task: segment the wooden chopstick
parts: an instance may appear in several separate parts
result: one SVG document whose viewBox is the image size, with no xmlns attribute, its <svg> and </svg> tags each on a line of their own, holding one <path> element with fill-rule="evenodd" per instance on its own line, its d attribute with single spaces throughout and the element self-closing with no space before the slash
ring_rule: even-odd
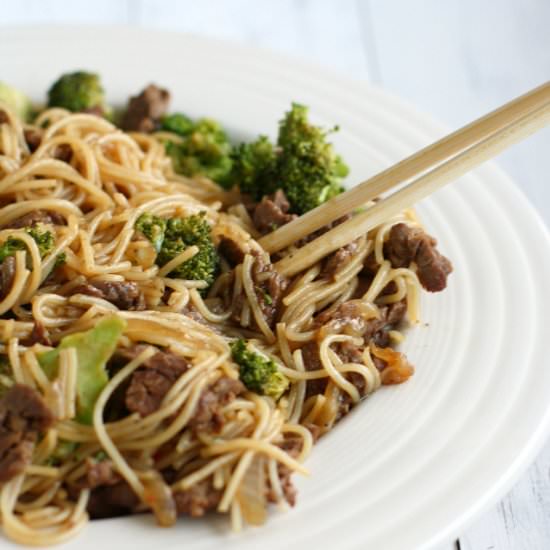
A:
<svg viewBox="0 0 550 550">
<path fill-rule="evenodd" d="M 538 109 L 518 117 L 505 116 L 507 123 L 498 131 L 445 162 L 440 164 L 393 194 L 375 204 L 367 210 L 354 216 L 276 263 L 275 267 L 280 274 L 291 276 L 306 269 L 330 253 L 349 243 L 359 236 L 364 234 L 394 215 L 432 193 L 447 183 L 454 180 L 483 162 L 491 158 L 513 144 L 525 138 L 550 123 L 550 86 L 548 86 L 546 102 Z"/>
<path fill-rule="evenodd" d="M 337 219 L 395 187 L 421 174 L 499 132 L 510 123 L 546 105 L 550 96 L 550 81 L 521 96 L 401 161 L 348 191 L 335 197 L 317 208 L 261 238 L 259 242 L 266 251 L 273 253 L 290 245 L 330 222 Z"/>
</svg>

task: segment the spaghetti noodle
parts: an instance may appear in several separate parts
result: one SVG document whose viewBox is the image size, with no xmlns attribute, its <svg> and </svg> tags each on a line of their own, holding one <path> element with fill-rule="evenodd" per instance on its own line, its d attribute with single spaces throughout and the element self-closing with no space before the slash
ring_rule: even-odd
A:
<svg viewBox="0 0 550 550">
<path fill-rule="evenodd" d="M 175 173 L 161 135 L 123 132 L 101 117 L 54 108 L 43 111 L 30 127 L 4 107 L 0 135 L 0 245 L 18 242 L 17 249 L 0 263 L 0 353 L 2 358 L 0 420 L 0 515 L 5 535 L 22 544 L 58 544 L 82 531 L 89 517 L 101 517 L 151 510 L 161 525 L 172 525 L 179 513 L 198 517 L 210 509 L 230 514 L 234 526 L 263 523 L 268 502 L 294 502 L 291 473 L 308 473 L 303 464 L 317 438 L 331 429 L 350 408 L 383 384 L 404 382 L 414 372 L 404 356 L 390 347 L 399 340 L 402 319 L 417 322 L 420 285 L 416 260 L 399 263 L 387 245 L 394 227 L 419 229 L 413 211 L 407 211 L 289 281 L 276 275 L 269 256 L 256 244 L 254 222 L 237 191 L 225 191 L 207 178 L 191 178 Z M 156 247 L 135 228 L 143 213 L 167 220 L 201 214 L 222 257 L 221 270 L 211 288 L 202 281 L 170 277 L 172 272 L 199 253 L 199 246 L 189 246 L 160 268 L 155 262 Z M 230 344 L 241 337 L 289 382 L 281 397 L 262 396 L 244 387 Z M 39 402 L 50 412 L 20 427 L 15 409 L 5 407 L 22 386 Z M 45 255 L 28 227 L 53 234 L 53 244 Z M 40 136 L 40 145 L 32 152 L 25 136 L 31 131 Z M 236 263 L 222 253 L 229 243 L 242 256 Z M 94 382 L 91 389 L 83 385 L 85 368 Z"/>
</svg>

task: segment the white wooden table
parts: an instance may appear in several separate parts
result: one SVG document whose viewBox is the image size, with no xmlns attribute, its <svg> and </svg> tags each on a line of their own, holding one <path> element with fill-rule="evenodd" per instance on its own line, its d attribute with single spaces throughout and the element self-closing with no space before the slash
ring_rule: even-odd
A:
<svg viewBox="0 0 550 550">
<path fill-rule="evenodd" d="M 410 100 L 420 108 L 454 127 L 469 121 L 510 98 L 550 78 L 550 0 L 201 0 L 0 0 L 0 25 L 39 23 L 91 23 L 130 24 L 179 30 L 223 38 L 280 51 L 383 86 Z M 535 463 L 506 497 L 465 530 L 458 541 L 453 541 L 435 550 L 550 550 L 550 441 Z M 514 178 L 550 225 L 550 131 L 545 131 L 503 155 L 498 161 Z"/>
</svg>

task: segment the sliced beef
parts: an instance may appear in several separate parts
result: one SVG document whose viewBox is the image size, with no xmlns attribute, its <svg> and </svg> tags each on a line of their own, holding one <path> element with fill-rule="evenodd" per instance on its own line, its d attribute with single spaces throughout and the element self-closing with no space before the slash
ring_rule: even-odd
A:
<svg viewBox="0 0 550 550">
<path fill-rule="evenodd" d="M 221 239 L 218 247 L 218 251 L 220 255 L 224 257 L 231 266 L 234 267 L 242 263 L 245 256 L 245 252 L 238 242 L 228 237 L 223 236 Z"/>
<path fill-rule="evenodd" d="M 244 385 L 240 381 L 224 376 L 206 388 L 202 393 L 200 397 L 195 411 L 189 422 L 189 426 L 196 432 L 219 432 L 223 426 L 223 420 L 222 409 L 239 395 L 245 391 Z"/>
<path fill-rule="evenodd" d="M 44 433 L 54 423 L 54 416 L 38 392 L 27 385 L 15 384 L 4 395 L 0 400 L 0 482 L 6 482 L 24 471 L 25 467 L 31 462 L 34 445 L 39 435 Z"/>
<path fill-rule="evenodd" d="M 115 471 L 113 462 L 110 460 L 106 460 L 98 461 L 88 457 L 85 462 L 86 468 L 86 473 L 71 485 L 71 493 L 75 490 L 90 489 L 95 489 L 99 487 L 117 485 L 121 480 L 120 475 Z"/>
<path fill-rule="evenodd" d="M 9 293 L 12 287 L 15 276 L 16 270 L 16 261 L 14 256 L 8 256 L 0 265 L 0 299 L 4 299 Z"/>
<path fill-rule="evenodd" d="M 255 259 L 251 269 L 251 273 L 258 302 L 264 318 L 268 325 L 273 328 L 277 320 L 280 316 L 284 294 L 289 284 L 289 280 L 277 272 L 272 264 L 265 261 L 261 255 L 253 252 Z M 240 323 L 242 309 L 246 299 L 244 291 L 236 299 L 233 305 L 233 319 Z"/>
<path fill-rule="evenodd" d="M 165 114 L 168 108 L 170 100 L 170 93 L 166 90 L 159 87 L 153 84 L 149 84 L 139 95 L 130 98 L 127 109 L 123 117 L 121 124 L 122 129 L 128 131 L 134 131 L 148 133 L 157 129 L 160 118 Z"/>
<path fill-rule="evenodd" d="M 363 338 L 364 344 L 359 347 L 350 342 L 343 342 L 336 344 L 333 348 L 344 363 L 362 363 L 362 359 L 364 348 L 370 341 L 383 348 L 390 344 L 388 331 L 398 326 L 406 314 L 407 306 L 405 300 L 379 307 L 379 317 L 373 317 L 361 300 L 352 300 L 340 304 L 335 310 L 319 313 L 314 321 L 313 328 L 321 329 L 340 334 L 347 334 Z M 310 341 L 301 348 L 305 369 L 310 371 L 323 369 L 319 354 L 319 345 L 317 341 Z M 310 396 L 324 393 L 328 381 L 327 377 L 308 381 L 306 387 L 306 396 Z M 365 390 L 365 380 L 360 374 L 350 373 L 346 376 L 357 388 L 362 395 Z"/>
<path fill-rule="evenodd" d="M 252 267 L 252 277 L 255 283 L 255 288 L 256 294 L 260 308 L 267 323 L 272 328 L 281 314 L 282 300 L 290 281 L 285 277 L 281 275 L 277 272 L 272 264 L 264 261 L 263 257 L 258 254 Z"/>
<path fill-rule="evenodd" d="M 301 349 L 302 356 L 305 369 L 308 371 L 322 370 L 323 366 L 321 362 L 319 351 L 319 344 L 315 341 L 309 341 Z M 324 394 L 329 379 L 325 377 L 324 378 L 320 378 L 308 380 L 306 384 L 306 398 L 315 395 Z"/>
<path fill-rule="evenodd" d="M 325 259 L 323 268 L 320 275 L 323 277 L 332 278 L 348 264 L 349 264 L 356 254 L 359 248 L 359 244 L 357 240 L 355 240 L 334 252 Z"/>
<path fill-rule="evenodd" d="M 87 459 L 87 470 L 86 477 L 87 487 L 91 489 L 102 486 L 109 486 L 117 484 L 121 479 L 117 472 L 115 471 L 113 462 L 109 460 L 96 461 L 91 459 Z"/>
<path fill-rule="evenodd" d="M 452 271 L 452 263 L 436 249 L 437 241 L 432 237 L 419 228 L 411 227 L 402 222 L 393 226 L 390 231 L 389 236 L 384 248 L 386 256 L 391 262 L 393 267 L 408 267 L 413 261 L 417 266 L 417 272 L 420 282 L 426 290 L 433 292 L 441 291 L 446 287 L 447 277 Z"/>
<path fill-rule="evenodd" d="M 73 289 L 73 294 L 83 294 L 103 299 L 111 303 L 121 310 L 144 310 L 146 306 L 144 296 L 136 282 L 129 281 L 91 281 Z"/>
<path fill-rule="evenodd" d="M 188 515 L 192 517 L 199 517 L 203 516 L 209 511 L 216 509 L 222 497 L 222 491 L 214 488 L 210 477 L 194 485 L 190 489 L 174 492 L 174 498 L 178 514 L 181 515 Z"/>
<path fill-rule="evenodd" d="M 20 217 L 15 219 L 5 226 L 4 228 L 17 229 L 28 227 L 33 227 L 39 224 L 62 225 L 66 224 L 65 220 L 62 215 L 54 211 L 42 210 L 34 210 Z"/>
<path fill-rule="evenodd" d="M 41 134 L 37 130 L 30 128 L 24 130 L 24 137 L 28 147 L 32 154 L 40 146 L 41 140 Z"/>
<path fill-rule="evenodd" d="M 253 214 L 253 223 L 260 233 L 265 234 L 273 231 L 279 227 L 289 222 L 298 217 L 297 215 L 288 213 L 290 205 L 283 191 L 279 189 L 274 194 L 264 196 L 261 201 L 255 206 Z"/>
<path fill-rule="evenodd" d="M 50 338 L 47 330 L 43 324 L 39 321 L 34 320 L 33 328 L 29 337 L 21 341 L 21 344 L 27 346 L 31 346 L 37 343 L 42 344 L 46 346 L 51 346 L 52 342 Z"/>
<path fill-rule="evenodd" d="M 381 338 L 381 331 L 386 332 L 401 322 L 405 316 L 407 308 L 406 300 L 404 300 L 379 307 L 379 317 L 372 317 L 371 310 L 360 300 L 350 300 L 339 305 L 335 310 L 322 312 L 318 314 L 314 322 L 314 326 L 320 327 L 328 324 L 331 332 L 348 334 L 356 336 L 362 336 L 366 343 L 372 339 Z"/>
<path fill-rule="evenodd" d="M 278 464 L 277 471 L 285 499 L 291 506 L 295 506 L 297 492 L 292 482 L 291 478 L 293 471 L 284 464 Z M 302 439 L 298 436 L 291 434 L 286 436 L 284 440 L 278 446 L 290 456 L 295 459 L 300 453 L 302 446 Z M 269 502 L 277 502 L 275 491 L 274 493 L 268 478 L 267 492 L 266 497 Z"/>
<path fill-rule="evenodd" d="M 68 144 L 59 144 L 55 149 L 53 153 L 53 157 L 57 160 L 67 163 L 71 161 L 73 156 L 73 152 L 72 147 Z"/>
<path fill-rule="evenodd" d="M 87 511 L 92 519 L 101 519 L 124 516 L 134 513 L 140 502 L 138 498 L 126 481 L 120 481 L 112 485 L 102 485 L 97 487 L 91 491 L 87 507 Z"/>
<path fill-rule="evenodd" d="M 284 294 L 289 284 L 289 280 L 278 273 L 270 263 L 264 263 L 259 255 L 252 269 L 252 274 L 253 278 L 256 283 L 256 292 L 261 310 L 269 326 L 273 327 L 279 316 L 280 311 Z"/>
<path fill-rule="evenodd" d="M 180 376 L 188 370 L 189 364 L 185 358 L 168 351 L 158 351 L 141 365 L 133 374 L 128 388 L 125 395 L 125 405 L 130 412 L 136 412 L 142 417 L 147 416 L 158 410 L 164 398 L 170 389 Z M 117 359 L 123 358 L 127 361 L 132 360 L 146 348 L 140 344 L 132 347 L 117 351 Z"/>
</svg>

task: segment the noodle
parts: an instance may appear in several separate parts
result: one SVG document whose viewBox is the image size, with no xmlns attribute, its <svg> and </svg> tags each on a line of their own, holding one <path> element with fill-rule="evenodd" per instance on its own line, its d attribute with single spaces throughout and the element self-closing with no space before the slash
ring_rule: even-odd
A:
<svg viewBox="0 0 550 550">
<path fill-rule="evenodd" d="M 411 210 L 350 243 L 351 254 L 330 273 L 323 260 L 289 280 L 282 280 L 272 269 L 270 257 L 255 241 L 261 234 L 237 191 L 226 191 L 204 177 L 189 178 L 175 173 L 165 151 L 164 139 L 182 140 L 169 133 L 148 134 L 124 133 L 102 117 L 54 108 L 41 113 L 31 128 L 2 106 L 0 124 L 0 245 L 19 243 L 0 263 L 0 362 L 0 401 L 22 386 L 42 400 L 51 415 L 49 426 L 24 440 L 31 459 L 17 475 L 6 476 L 0 455 L 0 520 L 6 536 L 22 544 L 58 544 L 76 535 L 97 512 L 98 488 L 128 490 L 133 507 L 120 513 L 151 510 L 161 525 L 172 525 L 177 512 L 203 515 L 193 498 L 197 493 L 220 513 L 228 513 L 234 529 L 264 520 L 268 503 L 295 502 L 289 475 L 307 473 L 304 463 L 318 437 L 328 431 L 352 406 L 382 385 L 405 381 L 413 372 L 403 355 L 389 347 L 403 337 L 397 326 L 406 309 L 410 322 L 418 321 L 420 281 L 416 264 L 395 266 L 386 251 L 395 224 L 420 227 Z M 232 266 L 222 254 L 221 271 L 214 282 L 173 277 L 173 273 L 200 256 L 200 246 L 192 243 L 161 266 L 156 264 L 158 250 L 135 227 L 145 213 L 165 219 L 203 215 L 218 250 L 228 240 L 239 244 L 243 260 Z M 243 338 L 288 382 L 280 400 L 246 390 L 231 347 L 234 338 Z M 79 348 L 92 331 L 98 331 L 113 322 L 120 330 L 99 370 L 92 363 L 100 347 Z M 38 240 L 20 220 L 43 217 L 34 227 L 52 233 L 54 242 L 45 255 Z M 40 134 L 40 145 L 32 154 L 24 136 L 29 129 Z M 97 369 L 86 376 L 98 386 L 85 389 L 84 367 Z M 68 161 L 59 155 L 60 150 L 70 150 Z M 402 311 L 398 320 L 390 318 L 394 311 Z M 365 275 L 367 265 L 376 265 Z"/>
</svg>

